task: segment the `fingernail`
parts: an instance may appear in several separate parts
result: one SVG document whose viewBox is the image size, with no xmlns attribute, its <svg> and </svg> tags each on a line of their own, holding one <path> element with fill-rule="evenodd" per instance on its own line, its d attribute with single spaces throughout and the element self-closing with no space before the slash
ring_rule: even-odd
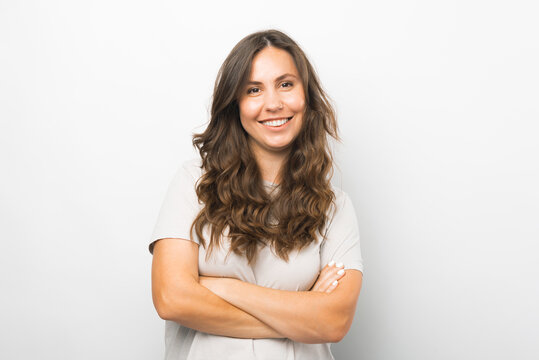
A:
<svg viewBox="0 0 539 360">
<path fill-rule="evenodd" d="M 337 285 L 338 283 L 338 281 L 336 280 L 331 284 L 333 285 Z"/>
<path fill-rule="evenodd" d="M 333 266 L 335 263 L 335 261 L 333 260 L 329 262 L 328 265 L 329 266 Z"/>
<path fill-rule="evenodd" d="M 344 263 L 340 262 L 336 264 L 336 267 L 341 267 L 344 265 L 342 264 Z"/>
<path fill-rule="evenodd" d="M 338 271 L 337 274 L 339 275 L 343 275 L 345 271 L 343 270 L 345 269 L 342 269 Z"/>
</svg>

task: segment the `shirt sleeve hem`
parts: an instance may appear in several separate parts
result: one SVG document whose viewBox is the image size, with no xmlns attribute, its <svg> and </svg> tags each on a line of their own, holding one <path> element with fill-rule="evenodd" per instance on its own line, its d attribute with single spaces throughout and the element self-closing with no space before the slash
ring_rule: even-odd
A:
<svg viewBox="0 0 539 360">
<path fill-rule="evenodd" d="M 347 270 L 352 270 L 350 269 L 359 270 L 363 275 L 364 271 L 364 266 L 360 263 L 352 263 L 350 264 L 344 264 L 344 269 Z"/>
<path fill-rule="evenodd" d="M 148 248 L 149 252 L 153 255 L 153 251 L 154 245 L 158 240 L 171 238 L 172 239 L 182 240 L 187 241 L 192 241 L 198 245 L 200 244 L 196 241 L 184 236 L 175 236 L 171 235 L 173 236 L 161 236 L 153 238 L 153 240 L 149 243 Z"/>
</svg>

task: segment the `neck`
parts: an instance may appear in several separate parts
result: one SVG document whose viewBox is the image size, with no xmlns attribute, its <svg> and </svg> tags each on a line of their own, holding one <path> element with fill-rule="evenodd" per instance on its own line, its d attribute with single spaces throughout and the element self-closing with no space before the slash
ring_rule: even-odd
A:
<svg viewBox="0 0 539 360">
<path fill-rule="evenodd" d="M 262 179 L 274 183 L 279 184 L 281 181 L 280 171 L 289 153 L 289 150 L 278 152 L 273 152 L 261 149 L 257 147 L 253 146 L 252 150 L 261 174 Z"/>
</svg>

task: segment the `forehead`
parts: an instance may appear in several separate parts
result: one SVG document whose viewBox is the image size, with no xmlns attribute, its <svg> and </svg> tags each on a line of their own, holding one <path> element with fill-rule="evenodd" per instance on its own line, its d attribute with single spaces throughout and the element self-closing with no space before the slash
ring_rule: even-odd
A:
<svg viewBox="0 0 539 360">
<path fill-rule="evenodd" d="M 293 58 L 287 51 L 272 47 L 266 47 L 256 54 L 254 58 L 253 58 L 249 80 L 268 81 L 272 81 L 276 78 L 286 73 L 288 73 L 299 77 L 299 75 Z"/>
</svg>

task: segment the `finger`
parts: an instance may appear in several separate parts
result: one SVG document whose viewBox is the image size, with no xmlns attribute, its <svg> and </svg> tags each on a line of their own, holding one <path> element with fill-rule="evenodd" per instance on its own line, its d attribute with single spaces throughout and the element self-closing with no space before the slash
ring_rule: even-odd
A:
<svg viewBox="0 0 539 360">
<path fill-rule="evenodd" d="M 345 276 L 346 273 L 344 269 L 341 269 L 337 271 L 331 274 L 331 275 L 325 282 L 321 283 L 326 285 L 321 287 L 326 290 L 330 288 L 332 286 L 336 286 L 335 281 L 337 281 L 341 279 Z"/>
<path fill-rule="evenodd" d="M 337 271 L 344 268 L 344 264 L 342 262 L 336 263 L 333 261 L 332 261 L 326 265 L 322 270 L 322 272 L 324 271 L 328 271 L 330 272 L 334 270 Z"/>
<path fill-rule="evenodd" d="M 327 286 L 325 287 L 329 287 L 335 280 L 340 280 L 346 273 L 344 269 L 339 269 L 341 270 L 336 271 L 333 273 L 331 275 L 326 281 Z"/>
<path fill-rule="evenodd" d="M 330 283 L 334 280 L 339 278 L 342 277 L 344 269 L 342 268 L 344 264 L 340 263 L 333 266 L 324 268 L 324 270 L 320 273 L 319 280 L 321 282 L 330 282 Z"/>
<path fill-rule="evenodd" d="M 318 278 L 312 287 L 311 287 L 310 291 L 318 291 L 320 287 L 320 282 L 319 284 Z"/>
<path fill-rule="evenodd" d="M 338 281 L 336 280 L 334 280 L 329 286 L 326 291 L 326 293 L 331 293 L 338 285 Z"/>
<path fill-rule="evenodd" d="M 324 270 L 324 272 L 319 274 L 319 276 L 315 282 L 315 283 L 311 289 L 311 291 L 318 291 L 322 292 L 326 291 L 331 282 L 336 279 L 335 273 L 333 272 L 329 272 L 328 270 Z"/>
<path fill-rule="evenodd" d="M 331 276 L 331 273 L 337 270 L 335 261 L 332 260 L 324 267 L 320 273 L 320 278 L 323 279 L 328 277 Z"/>
<path fill-rule="evenodd" d="M 344 266 L 342 263 L 336 263 L 332 260 L 323 268 L 313 286 L 309 291 L 318 291 L 322 292 L 326 291 L 334 280 L 337 280 L 344 276 L 344 269 L 340 269 Z"/>
</svg>

